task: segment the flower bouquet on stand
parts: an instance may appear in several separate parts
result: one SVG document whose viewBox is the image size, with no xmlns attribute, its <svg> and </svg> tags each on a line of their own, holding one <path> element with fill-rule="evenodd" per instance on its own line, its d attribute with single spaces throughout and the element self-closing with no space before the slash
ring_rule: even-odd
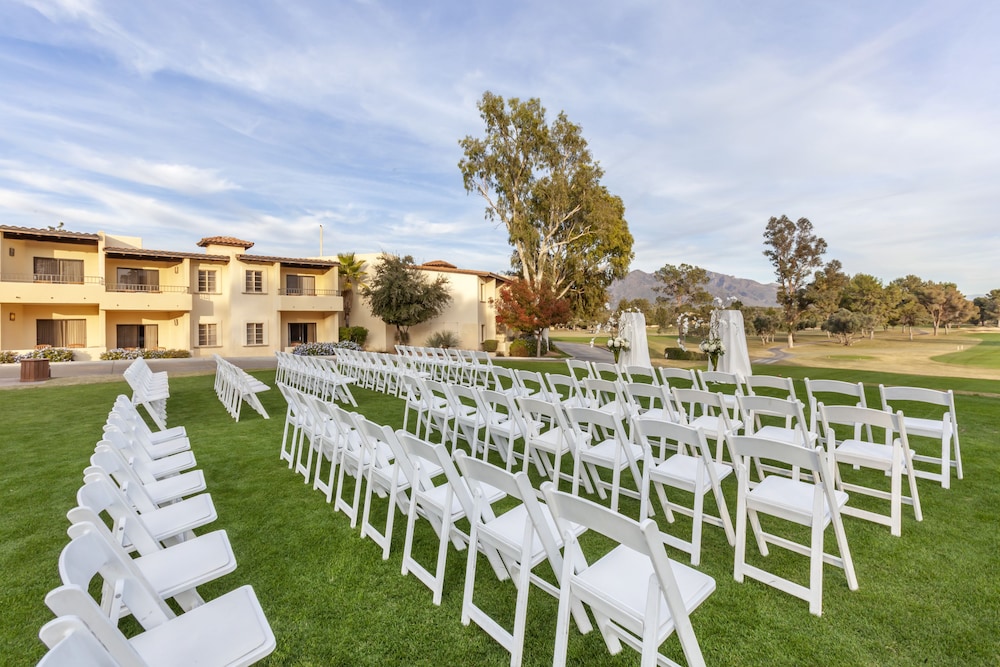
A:
<svg viewBox="0 0 1000 667">
<path fill-rule="evenodd" d="M 619 336 L 611 336 L 607 342 L 607 346 L 613 354 L 615 363 L 617 364 L 622 351 L 630 349 L 630 344 L 627 338 Z"/>
<path fill-rule="evenodd" d="M 709 364 L 708 370 L 718 370 L 719 358 L 726 352 L 725 347 L 720 337 L 710 335 L 710 337 L 702 341 L 699 345 L 700 350 L 708 356 Z"/>
</svg>

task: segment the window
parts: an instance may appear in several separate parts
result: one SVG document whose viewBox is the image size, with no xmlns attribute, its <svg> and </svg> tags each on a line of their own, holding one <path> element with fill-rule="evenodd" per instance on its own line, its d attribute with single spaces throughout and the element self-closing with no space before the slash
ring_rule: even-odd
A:
<svg viewBox="0 0 1000 667">
<path fill-rule="evenodd" d="M 118 348 L 133 348 L 154 349 L 158 347 L 158 325 L 117 325 L 117 339 L 116 343 Z"/>
<path fill-rule="evenodd" d="M 154 269 L 153 270 L 130 268 L 118 268 L 116 277 L 117 283 L 117 289 L 121 291 L 138 291 L 159 292 L 159 271 Z"/>
<path fill-rule="evenodd" d="M 291 275 L 286 276 L 286 294 L 291 295 L 304 295 L 315 296 L 315 276 L 307 275 Z"/>
<path fill-rule="evenodd" d="M 218 325 L 213 323 L 206 324 L 198 324 L 198 345 L 201 347 L 209 347 L 218 346 Z"/>
<path fill-rule="evenodd" d="M 264 293 L 263 282 L 263 271 L 259 270 L 247 270 L 245 273 L 245 293 Z"/>
<path fill-rule="evenodd" d="M 316 323 L 289 323 L 289 345 L 293 346 L 304 343 L 316 342 Z"/>
<path fill-rule="evenodd" d="M 55 258 L 33 257 L 34 282 L 66 283 L 79 284 L 84 283 L 84 260 L 57 259 Z"/>
<path fill-rule="evenodd" d="M 76 320 L 48 320 L 38 319 L 36 323 L 36 345 L 49 345 L 53 347 L 86 347 L 86 321 L 82 319 Z"/>
<path fill-rule="evenodd" d="M 216 272 L 215 270 L 198 270 L 198 293 L 217 293 Z"/>
<path fill-rule="evenodd" d="M 246 346 L 265 345 L 264 332 L 264 323 L 246 323 Z"/>
</svg>

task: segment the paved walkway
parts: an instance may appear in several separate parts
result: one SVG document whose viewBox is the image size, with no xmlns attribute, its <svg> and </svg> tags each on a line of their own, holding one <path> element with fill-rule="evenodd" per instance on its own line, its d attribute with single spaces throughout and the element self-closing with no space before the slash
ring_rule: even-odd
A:
<svg viewBox="0 0 1000 667">
<path fill-rule="evenodd" d="M 59 385 L 79 383 L 83 377 L 89 382 L 116 381 L 122 379 L 123 372 L 131 364 L 131 360 L 117 360 L 113 361 L 79 361 L 50 363 L 51 380 L 38 382 L 20 382 L 20 364 L 0 364 L 0 388 L 41 386 L 47 384 Z M 187 375 L 211 373 L 215 371 L 216 365 L 212 358 L 190 358 L 186 359 L 165 359 L 147 360 L 148 364 L 153 371 L 166 371 L 173 375 Z M 246 370 L 263 370 L 276 368 L 276 357 L 231 358 L 227 360 Z"/>
</svg>

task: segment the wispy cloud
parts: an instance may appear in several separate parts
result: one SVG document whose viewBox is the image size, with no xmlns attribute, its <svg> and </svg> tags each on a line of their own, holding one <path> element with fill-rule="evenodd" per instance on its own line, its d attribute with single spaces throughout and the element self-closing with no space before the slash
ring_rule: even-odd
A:
<svg viewBox="0 0 1000 667">
<path fill-rule="evenodd" d="M 322 224 L 325 252 L 388 250 L 501 272 L 509 263 L 505 232 L 484 219 L 481 199 L 465 193 L 457 167 L 460 137 L 483 132 L 475 103 L 487 88 L 504 96 L 539 97 L 552 115 L 561 110 L 582 126 L 610 190 L 623 198 L 636 246 L 634 267 L 652 271 L 666 263 L 688 262 L 726 273 L 770 281 L 772 271 L 762 254 L 762 230 L 770 215 L 808 216 L 848 271 L 871 273 L 887 280 L 909 273 L 955 282 L 970 294 L 992 289 L 997 239 L 1000 102 L 999 9 L 984 0 L 784 5 L 664 2 L 442 3 L 324 2 L 101 3 L 96 0 L 23 0 L 0 7 L 0 155 L 0 209 L 11 223 L 43 226 L 63 219 L 70 228 L 144 235 L 146 246 L 188 250 L 201 235 L 231 234 L 254 240 L 261 253 L 314 255 Z"/>
</svg>

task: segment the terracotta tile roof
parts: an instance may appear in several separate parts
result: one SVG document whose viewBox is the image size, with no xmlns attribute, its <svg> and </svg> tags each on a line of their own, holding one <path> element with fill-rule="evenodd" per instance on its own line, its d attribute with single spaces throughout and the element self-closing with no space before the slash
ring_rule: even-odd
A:
<svg viewBox="0 0 1000 667">
<path fill-rule="evenodd" d="M 238 247 L 248 249 L 254 246 L 253 242 L 242 240 L 234 237 L 224 236 L 216 236 L 214 237 L 205 237 L 198 241 L 196 245 L 200 247 L 206 247 L 209 245 L 218 245 Z"/>
<path fill-rule="evenodd" d="M 44 238 L 64 240 L 78 240 L 90 242 L 97 242 L 100 238 L 99 234 L 77 232 L 61 229 L 50 229 L 32 228 L 4 225 L 0 225 L 0 232 L 13 236 L 21 235 L 36 238 Z"/>
<path fill-rule="evenodd" d="M 457 269 L 457 266 L 443 260 L 433 260 L 420 265 L 424 267 L 434 268 L 438 268 Z"/>
<path fill-rule="evenodd" d="M 238 260 L 251 263 L 279 263 L 286 266 L 293 266 L 317 268 L 331 268 L 335 266 L 339 266 L 339 262 L 333 260 L 329 260 L 305 258 L 295 258 L 271 256 L 262 256 L 241 254 L 236 256 Z"/>
<path fill-rule="evenodd" d="M 121 247 L 105 247 L 105 254 L 112 257 L 127 258 L 141 258 L 171 260 L 175 259 L 179 260 L 187 258 L 212 262 L 229 262 L 229 257 L 222 255 L 215 255 L 203 253 L 191 252 L 182 252 Z"/>
</svg>

